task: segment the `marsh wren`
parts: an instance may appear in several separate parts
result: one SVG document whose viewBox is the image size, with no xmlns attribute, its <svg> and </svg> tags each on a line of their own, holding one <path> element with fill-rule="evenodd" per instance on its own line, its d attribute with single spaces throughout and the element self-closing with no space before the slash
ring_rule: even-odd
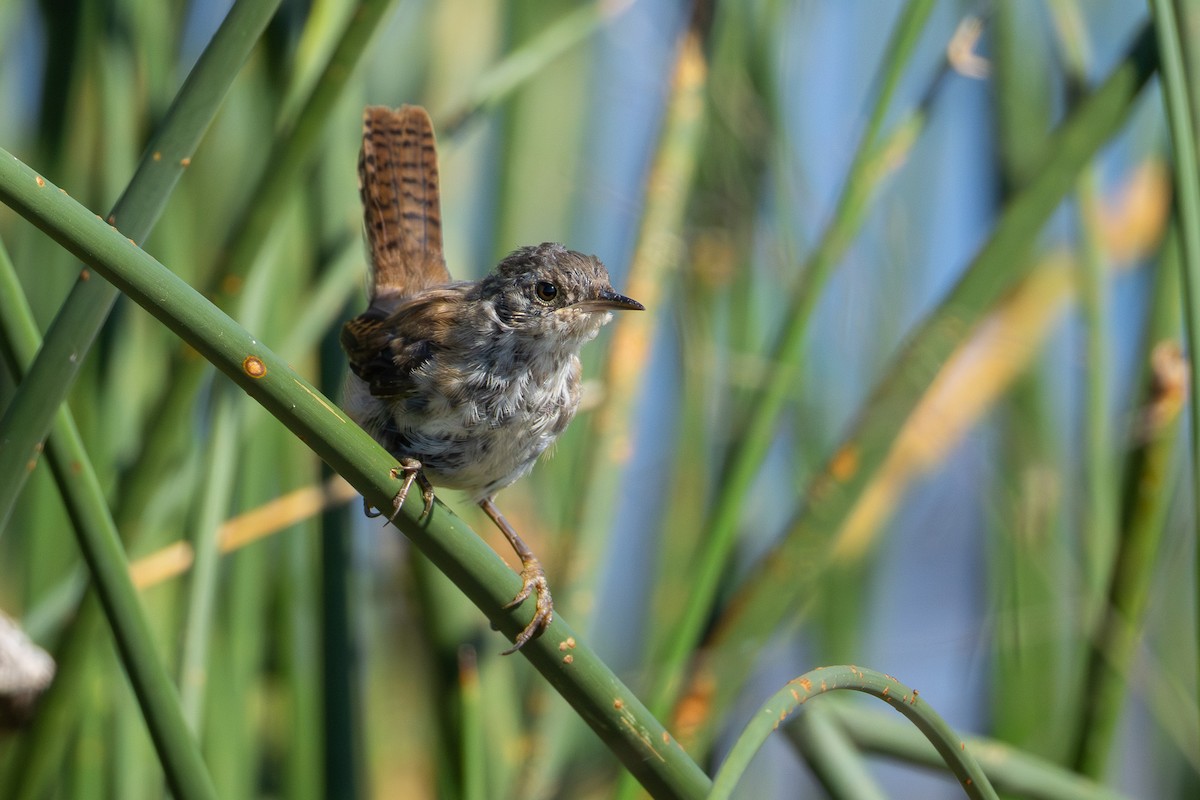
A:
<svg viewBox="0 0 1200 800">
<path fill-rule="evenodd" d="M 342 402 L 348 414 L 397 459 L 404 481 L 392 504 L 395 516 L 415 481 L 423 491 L 423 518 L 431 509 L 434 486 L 466 491 L 498 526 L 521 560 L 522 589 L 505 608 L 515 607 L 534 593 L 537 612 L 506 653 L 515 652 L 550 625 L 554 604 L 541 563 L 494 505 L 495 494 L 527 473 L 573 418 L 581 398 L 580 346 L 595 337 L 614 310 L 643 310 L 643 305 L 614 291 L 605 266 L 597 259 L 551 243 L 517 249 L 480 281 L 453 282 L 446 267 L 442 248 L 437 151 L 431 122 L 424 108 L 405 105 L 399 109 L 367 107 L 359 166 L 360 189 L 373 276 L 369 308 L 344 326 L 340 339 L 351 366 Z"/>
</svg>

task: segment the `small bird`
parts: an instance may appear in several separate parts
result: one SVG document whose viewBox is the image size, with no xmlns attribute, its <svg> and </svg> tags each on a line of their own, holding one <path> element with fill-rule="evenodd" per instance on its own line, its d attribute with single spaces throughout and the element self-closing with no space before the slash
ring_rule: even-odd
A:
<svg viewBox="0 0 1200 800">
<path fill-rule="evenodd" d="M 373 277 L 369 309 L 344 325 L 340 339 L 350 364 L 343 404 L 348 414 L 397 459 L 404 481 L 393 502 L 393 519 L 415 481 L 423 491 L 423 518 L 432 508 L 434 486 L 466 491 L 499 527 L 521 560 L 522 588 L 506 609 L 536 595 L 536 613 L 505 654 L 513 653 L 546 629 L 552 619 L 553 602 L 542 564 L 493 504 L 496 493 L 525 475 L 572 420 L 581 398 L 580 346 L 595 337 L 615 310 L 643 310 L 643 305 L 614 291 L 607 270 L 599 260 L 552 243 L 519 248 L 480 281 L 453 282 L 446 267 L 442 247 L 437 151 L 431 120 L 423 107 L 367 107 L 359 166 L 360 190 Z"/>
</svg>

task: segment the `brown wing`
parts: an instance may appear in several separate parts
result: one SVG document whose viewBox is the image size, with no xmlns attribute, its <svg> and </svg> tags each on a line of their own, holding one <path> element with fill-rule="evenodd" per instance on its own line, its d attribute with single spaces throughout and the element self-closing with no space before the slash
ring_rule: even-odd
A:
<svg viewBox="0 0 1200 800">
<path fill-rule="evenodd" d="M 437 150 L 431 121 L 426 111 L 419 106 L 404 106 L 395 110 L 375 105 L 364 111 L 363 139 L 359 162 L 360 191 L 364 208 L 364 220 L 374 274 L 372 297 L 389 294 L 412 295 L 430 286 L 448 283 L 451 279 L 445 265 L 442 247 Z"/>
<path fill-rule="evenodd" d="M 455 284 L 441 289 L 433 289 L 389 307 L 386 303 L 374 304 L 364 313 L 346 323 L 340 337 L 352 371 L 369 386 L 372 395 L 380 397 L 397 397 L 410 394 L 414 388 L 412 373 L 448 346 L 451 327 L 462 311 L 464 284 Z"/>
</svg>

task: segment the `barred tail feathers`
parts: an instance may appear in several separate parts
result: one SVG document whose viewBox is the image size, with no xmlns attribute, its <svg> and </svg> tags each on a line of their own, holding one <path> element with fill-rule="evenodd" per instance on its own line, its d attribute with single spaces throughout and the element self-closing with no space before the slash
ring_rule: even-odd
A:
<svg viewBox="0 0 1200 800">
<path fill-rule="evenodd" d="M 410 295 L 430 286 L 451 281 L 443 259 L 437 151 L 431 120 L 423 107 L 406 105 L 394 110 L 380 106 L 368 107 L 364 113 L 362 148 L 359 161 L 360 188 L 368 247 L 374 273 L 372 297 L 392 293 Z"/>
</svg>

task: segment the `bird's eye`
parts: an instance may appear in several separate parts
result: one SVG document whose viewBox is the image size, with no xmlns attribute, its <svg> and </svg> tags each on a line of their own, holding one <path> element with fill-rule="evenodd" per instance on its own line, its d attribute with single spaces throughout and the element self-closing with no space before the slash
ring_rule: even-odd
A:
<svg viewBox="0 0 1200 800">
<path fill-rule="evenodd" d="M 541 281 L 536 284 L 535 291 L 537 298 L 543 302 L 550 303 L 557 297 L 558 291 L 557 287 L 552 283 L 545 281 Z"/>
</svg>

